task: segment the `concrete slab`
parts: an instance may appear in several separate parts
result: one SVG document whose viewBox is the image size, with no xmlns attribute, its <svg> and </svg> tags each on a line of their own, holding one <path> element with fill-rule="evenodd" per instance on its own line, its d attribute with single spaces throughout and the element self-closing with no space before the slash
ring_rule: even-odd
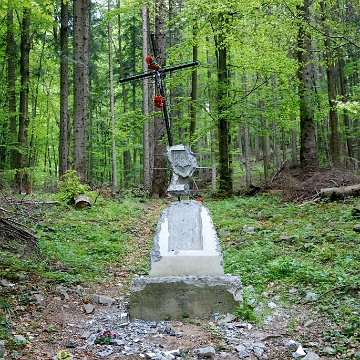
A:
<svg viewBox="0 0 360 360">
<path fill-rule="evenodd" d="M 236 276 L 226 275 L 220 276 L 173 276 L 152 278 L 148 277 L 138 277 L 133 279 L 131 286 L 130 309 L 130 317 L 133 319 L 138 318 L 144 320 L 163 320 L 170 317 L 173 320 L 186 316 L 193 318 L 209 318 L 215 313 L 223 314 L 232 313 L 236 311 L 238 307 L 242 306 L 242 290 L 240 278 Z"/>
<path fill-rule="evenodd" d="M 189 275 L 224 275 L 222 253 L 214 226 L 208 209 L 198 202 L 194 201 L 182 201 L 172 203 L 162 213 L 156 231 L 153 246 L 151 253 L 151 260 L 149 276 L 154 277 Z"/>
</svg>

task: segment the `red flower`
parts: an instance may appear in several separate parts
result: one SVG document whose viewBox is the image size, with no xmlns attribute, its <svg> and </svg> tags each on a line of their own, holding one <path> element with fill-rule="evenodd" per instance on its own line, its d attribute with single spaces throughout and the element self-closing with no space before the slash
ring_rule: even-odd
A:
<svg viewBox="0 0 360 360">
<path fill-rule="evenodd" d="M 146 61 L 149 65 L 150 64 L 154 62 L 154 58 L 153 60 L 152 56 L 148 56 L 147 58 L 146 56 Z"/>
<path fill-rule="evenodd" d="M 203 203 L 204 201 L 204 200 L 199 198 L 198 200 L 197 198 L 197 202 Z"/>
<path fill-rule="evenodd" d="M 163 96 L 157 95 L 154 98 L 154 105 L 159 108 L 163 108 L 164 99 L 161 97 Z"/>
</svg>

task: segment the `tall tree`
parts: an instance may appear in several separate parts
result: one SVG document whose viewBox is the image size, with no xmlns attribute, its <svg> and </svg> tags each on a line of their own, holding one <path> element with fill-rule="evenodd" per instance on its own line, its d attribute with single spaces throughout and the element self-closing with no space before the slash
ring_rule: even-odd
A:
<svg viewBox="0 0 360 360">
<path fill-rule="evenodd" d="M 336 105 L 335 71 L 334 66 L 334 62 L 332 52 L 330 35 L 330 31 L 328 23 L 327 7 L 325 1 L 320 1 L 321 13 L 321 18 L 322 20 L 325 38 L 324 40 L 325 48 L 325 58 L 326 72 L 328 92 L 329 112 L 330 126 L 331 130 L 330 139 L 330 148 L 332 160 L 335 167 L 340 167 L 340 148 L 338 126 L 338 119 Z"/>
<path fill-rule="evenodd" d="M 154 120 L 154 163 L 152 183 L 151 196 L 153 198 L 164 198 L 166 195 L 167 186 L 166 161 L 164 156 L 166 148 L 166 143 L 165 136 L 166 130 L 163 117 L 161 112 L 157 110 Z M 166 34 L 165 27 L 166 11 L 165 0 L 156 0 L 155 23 L 155 42 L 157 52 L 156 59 L 160 67 L 165 66 L 166 48 Z"/>
<path fill-rule="evenodd" d="M 20 49 L 21 53 L 20 58 L 20 72 L 21 78 L 20 101 L 19 123 L 18 130 L 18 141 L 19 147 L 17 155 L 17 161 L 16 168 L 21 169 L 27 167 L 28 140 L 29 112 L 29 93 L 30 67 L 30 50 L 31 46 L 30 29 L 30 15 L 31 11 L 29 7 L 24 7 L 23 10 L 21 26 L 21 38 Z M 20 189 L 23 190 L 29 185 L 28 178 L 28 173 L 19 171 L 17 174 L 16 182 Z"/>
<path fill-rule="evenodd" d="M 9 10 L 7 14 L 7 48 L 6 46 L 8 71 L 7 75 L 8 79 L 8 102 L 9 124 L 9 130 L 8 143 L 10 150 L 10 168 L 15 169 L 17 164 L 16 157 L 17 159 L 16 145 L 17 141 L 16 136 L 16 92 L 15 88 L 16 80 L 16 74 L 15 57 L 16 53 L 14 37 L 13 26 L 14 26 L 13 19 L 13 11 Z"/>
<path fill-rule="evenodd" d="M 113 47 L 112 30 L 112 26 L 111 19 L 109 19 L 108 24 L 108 35 L 109 57 L 109 92 L 110 100 L 109 98 L 110 108 L 111 127 L 112 141 L 112 185 L 116 188 L 118 184 L 117 179 L 117 160 L 116 151 L 115 128 L 115 120 L 114 97 L 114 92 L 113 69 Z M 108 12 L 112 11 L 111 10 L 111 5 L 110 0 L 108 0 Z"/>
<path fill-rule="evenodd" d="M 315 125 L 314 120 L 314 112 L 315 112 L 313 95 L 313 73 L 311 61 L 311 36 L 307 25 L 310 20 L 310 10 L 311 0 L 304 0 L 302 4 L 298 8 L 300 19 L 298 31 L 298 47 L 297 51 L 298 67 L 299 92 L 300 110 L 300 163 L 302 167 L 313 166 L 318 166 L 318 160 Z"/>
<path fill-rule="evenodd" d="M 73 4 L 74 20 L 74 78 L 74 163 L 74 167 L 80 179 L 80 181 L 84 183 L 86 179 L 86 125 L 87 109 L 88 87 L 88 61 L 89 55 L 88 51 L 89 41 L 89 0 L 74 0 Z"/>
<path fill-rule="evenodd" d="M 218 19 L 217 30 L 214 35 L 217 66 L 217 77 L 218 81 L 217 88 L 218 116 L 219 157 L 219 173 L 220 177 L 219 192 L 230 194 L 232 191 L 232 178 L 230 146 L 231 139 L 230 130 L 230 126 L 227 109 L 228 107 L 228 87 L 229 77 L 227 61 L 228 55 L 228 47 L 226 33 L 229 21 L 229 14 L 220 13 L 218 15 Z"/>
<path fill-rule="evenodd" d="M 68 169 L 69 155 L 70 126 L 69 121 L 68 97 L 69 93 L 68 72 L 68 59 L 69 55 L 68 42 L 68 24 L 69 20 L 68 9 L 68 1 L 62 0 L 61 3 L 61 17 L 60 40 L 60 130 L 59 153 L 59 173 L 60 177 L 63 176 Z"/>
<path fill-rule="evenodd" d="M 149 191 L 151 187 L 152 171 L 152 162 L 153 156 L 151 156 L 151 138 L 150 134 L 152 134 L 150 127 L 149 114 L 151 109 L 150 106 L 150 98 L 152 94 L 150 84 L 150 80 L 147 76 L 143 80 L 143 115 L 148 119 L 144 122 L 143 129 L 143 178 L 144 190 Z M 148 70 L 146 58 L 149 54 L 149 23 L 148 6 L 143 4 L 142 11 L 142 58 L 143 72 Z"/>
</svg>

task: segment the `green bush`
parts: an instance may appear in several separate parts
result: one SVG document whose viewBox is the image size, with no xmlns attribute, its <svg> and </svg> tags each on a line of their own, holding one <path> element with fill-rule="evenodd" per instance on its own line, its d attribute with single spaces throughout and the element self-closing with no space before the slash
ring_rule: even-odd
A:
<svg viewBox="0 0 360 360">
<path fill-rule="evenodd" d="M 80 179 L 76 174 L 76 170 L 68 170 L 62 177 L 58 184 L 59 188 L 59 193 L 55 196 L 60 202 L 65 203 L 70 205 L 75 203 L 76 198 L 81 194 L 86 194 L 92 189 L 86 184 L 81 184 Z"/>
</svg>

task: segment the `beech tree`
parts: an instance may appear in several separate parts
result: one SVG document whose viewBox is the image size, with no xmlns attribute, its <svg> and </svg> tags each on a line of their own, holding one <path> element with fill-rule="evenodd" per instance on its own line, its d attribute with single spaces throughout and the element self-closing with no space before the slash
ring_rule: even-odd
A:
<svg viewBox="0 0 360 360">
<path fill-rule="evenodd" d="M 74 167 L 79 177 L 81 182 L 85 182 L 86 178 L 86 129 L 87 109 L 88 87 L 88 63 L 89 55 L 88 51 L 89 39 L 89 0 L 74 0 L 73 4 L 74 22 L 74 36 L 73 40 L 74 44 L 74 130 Z"/>
</svg>

